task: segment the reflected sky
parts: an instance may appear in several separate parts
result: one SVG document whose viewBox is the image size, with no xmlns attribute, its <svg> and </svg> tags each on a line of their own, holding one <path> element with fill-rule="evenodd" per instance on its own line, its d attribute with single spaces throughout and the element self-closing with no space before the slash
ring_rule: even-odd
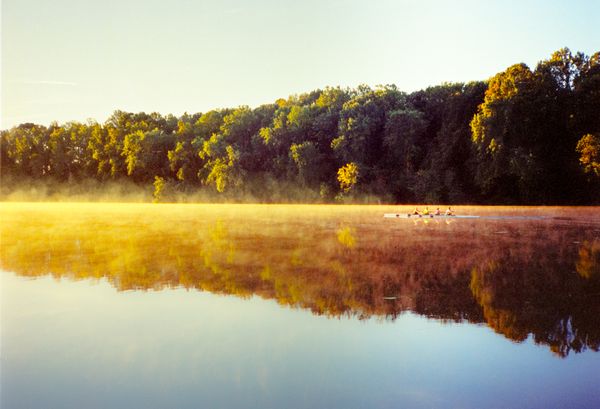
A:
<svg viewBox="0 0 600 409">
<path fill-rule="evenodd" d="M 362 321 L 350 318 L 330 319 L 301 309 L 281 308 L 276 302 L 255 297 L 247 299 L 179 289 L 157 292 L 117 292 L 104 280 L 97 283 L 57 280 L 47 277 L 31 281 L 2 272 L 3 326 L 2 407 L 88 408 L 241 407 L 251 408 L 378 407 L 510 407 L 514 408 L 593 407 L 600 401 L 598 374 L 600 354 L 580 354 L 566 360 L 556 359 L 547 349 L 537 347 L 531 339 L 519 344 L 506 341 L 484 326 L 428 320 L 412 313 L 403 313 L 393 322 L 373 318 Z"/>
<path fill-rule="evenodd" d="M 597 352 L 600 338 L 600 224 L 591 216 L 585 224 L 574 218 L 582 209 L 544 209 L 558 219 L 527 222 L 485 221 L 422 222 L 382 219 L 383 213 L 395 209 L 383 207 L 290 206 L 100 205 L 1 204 L 2 225 L 2 298 L 2 407 L 345 407 L 596 407 L 600 401 L 600 356 Z M 522 214 L 536 209 L 476 208 L 464 212 Z"/>
</svg>

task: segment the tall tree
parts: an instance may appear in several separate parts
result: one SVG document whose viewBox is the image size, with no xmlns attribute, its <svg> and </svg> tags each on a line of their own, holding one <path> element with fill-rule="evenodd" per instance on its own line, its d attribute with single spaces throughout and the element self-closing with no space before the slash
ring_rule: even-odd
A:
<svg viewBox="0 0 600 409">
<path fill-rule="evenodd" d="M 476 180 L 487 200 L 516 202 L 521 201 L 529 202 L 543 199 L 537 195 L 540 190 L 536 183 L 544 177 L 540 158 L 534 149 L 539 143 L 539 132 L 536 127 L 540 124 L 534 123 L 530 119 L 535 113 L 532 105 L 536 85 L 534 75 L 525 64 L 517 64 L 491 78 L 484 99 L 471 123 L 473 142 L 477 145 L 478 163 Z"/>
<path fill-rule="evenodd" d="M 406 106 L 406 95 L 393 86 L 380 87 L 374 90 L 366 86 L 359 86 L 356 95 L 344 104 L 340 113 L 339 136 L 332 140 L 331 145 L 339 164 L 354 162 L 361 170 L 361 183 L 380 185 L 384 182 L 380 179 L 381 163 L 384 155 L 383 146 L 384 132 L 388 113 Z"/>
<path fill-rule="evenodd" d="M 24 176 L 35 178 L 41 178 L 48 175 L 50 170 L 50 149 L 48 128 L 30 123 L 26 123 L 13 128 L 3 135 L 5 136 L 2 141 L 3 145 L 6 144 L 5 153 L 11 163 L 14 167 L 15 172 L 22 174 Z"/>
</svg>

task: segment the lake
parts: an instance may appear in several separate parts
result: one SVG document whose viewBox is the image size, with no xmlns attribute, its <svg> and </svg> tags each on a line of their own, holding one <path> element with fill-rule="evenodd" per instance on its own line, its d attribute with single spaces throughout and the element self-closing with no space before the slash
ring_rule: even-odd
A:
<svg viewBox="0 0 600 409">
<path fill-rule="evenodd" d="M 456 207 L 456 213 L 488 216 L 480 219 L 383 219 L 383 213 L 411 211 L 406 206 L 235 205 L 66 203 L 0 203 L 1 229 L 1 408 L 560 408 L 600 408 L 600 207 Z"/>
</svg>

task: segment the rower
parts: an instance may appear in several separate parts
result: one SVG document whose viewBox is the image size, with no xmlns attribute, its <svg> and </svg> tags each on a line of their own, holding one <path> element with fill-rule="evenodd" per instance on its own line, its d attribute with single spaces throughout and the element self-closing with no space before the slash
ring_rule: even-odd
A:
<svg viewBox="0 0 600 409">
<path fill-rule="evenodd" d="M 435 213 L 433 214 L 437 216 L 441 215 L 441 212 L 439 207 L 437 207 Z"/>
<path fill-rule="evenodd" d="M 450 206 L 449 206 L 445 213 L 446 216 L 452 216 L 453 214 L 453 212 Z"/>
<path fill-rule="evenodd" d="M 422 215 L 429 215 L 429 212 L 428 207 L 425 207 L 424 212 L 423 210 Z"/>
<path fill-rule="evenodd" d="M 413 213 L 413 215 L 421 215 L 421 213 L 419 209 L 417 208 L 419 207 L 415 207 L 415 209 Z"/>
</svg>

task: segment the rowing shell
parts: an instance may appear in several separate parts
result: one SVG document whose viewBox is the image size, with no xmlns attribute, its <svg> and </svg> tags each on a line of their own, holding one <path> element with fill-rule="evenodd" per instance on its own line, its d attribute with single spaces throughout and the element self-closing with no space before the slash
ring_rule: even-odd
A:
<svg viewBox="0 0 600 409">
<path fill-rule="evenodd" d="M 480 216 L 470 215 L 433 215 L 435 214 L 423 215 L 406 214 L 396 213 L 385 213 L 383 218 L 393 218 L 416 219 L 425 219 L 430 218 L 453 219 L 457 218 L 464 219 L 473 219 L 480 218 Z"/>
<path fill-rule="evenodd" d="M 524 220 L 528 221 L 537 220 L 551 220 L 557 218 L 551 218 L 544 216 L 520 216 L 516 215 L 514 216 L 510 215 L 504 216 L 495 216 L 491 215 L 487 216 L 465 215 L 436 215 L 434 214 L 424 215 L 406 214 L 396 213 L 386 213 L 383 218 L 394 218 L 413 219 L 417 220 L 422 219 L 475 219 L 498 220 Z"/>
</svg>

